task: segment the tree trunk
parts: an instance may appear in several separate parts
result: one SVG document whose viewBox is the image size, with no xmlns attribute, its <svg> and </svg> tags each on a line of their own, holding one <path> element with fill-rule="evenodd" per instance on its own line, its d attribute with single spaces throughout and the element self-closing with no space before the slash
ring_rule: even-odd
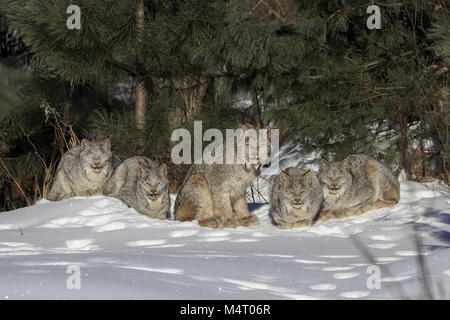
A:
<svg viewBox="0 0 450 320">
<path fill-rule="evenodd" d="M 147 103 L 148 93 L 145 86 L 145 81 L 140 74 L 136 78 L 136 98 L 135 105 L 136 125 L 138 129 L 145 129 L 145 119 L 146 109 Z M 137 34 L 137 50 L 136 54 L 137 62 L 137 69 L 139 73 L 143 74 L 146 70 L 143 56 L 141 54 L 141 50 L 140 46 L 142 45 L 144 36 L 145 12 L 145 0 L 137 0 L 136 22 Z"/>
<path fill-rule="evenodd" d="M 401 112 L 397 115 L 397 122 L 399 126 L 400 135 L 399 144 L 399 162 L 400 168 L 404 170 L 408 179 L 412 178 L 411 177 L 410 173 L 410 165 L 407 153 L 408 147 L 408 139 L 407 135 L 408 127 L 407 117 L 404 113 L 403 115 Z"/>
<path fill-rule="evenodd" d="M 135 109 L 136 121 L 136 125 L 138 129 L 144 129 L 145 127 L 145 120 L 147 100 L 148 94 L 147 90 L 145 86 L 145 82 L 142 78 L 138 77 L 136 80 L 136 96 Z"/>
</svg>

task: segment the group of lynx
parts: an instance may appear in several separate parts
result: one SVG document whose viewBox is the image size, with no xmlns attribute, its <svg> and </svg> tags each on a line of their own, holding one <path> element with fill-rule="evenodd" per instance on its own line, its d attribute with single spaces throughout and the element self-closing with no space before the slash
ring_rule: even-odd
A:
<svg viewBox="0 0 450 320">
<path fill-rule="evenodd" d="M 273 181 L 271 189 L 270 205 L 274 222 L 281 228 L 293 228 L 301 226 L 310 226 L 318 220 L 322 221 L 334 218 L 338 218 L 361 214 L 373 209 L 393 206 L 399 201 L 399 183 L 389 168 L 380 162 L 365 155 L 358 154 L 349 156 L 341 162 L 329 162 L 323 159 L 320 164 L 318 178 L 314 172 L 296 168 L 289 168 L 280 173 Z"/>
<path fill-rule="evenodd" d="M 318 220 L 324 220 L 360 214 L 373 209 L 396 205 L 399 199 L 399 183 L 387 166 L 365 155 L 353 155 L 340 162 L 328 162 L 322 159 L 318 177 L 313 171 L 296 168 L 288 168 L 273 179 L 270 192 L 270 204 L 272 216 L 276 225 L 283 229 L 310 226 Z M 117 166 L 113 165 L 113 156 L 109 139 L 99 142 L 90 142 L 84 139 L 80 145 L 71 149 L 62 157 L 47 199 L 54 201 L 79 196 L 89 196 L 100 194 L 117 198 L 140 213 L 153 218 L 166 219 L 170 207 L 169 184 L 167 166 L 163 164 L 159 166 L 148 158 L 140 156 L 129 158 Z M 200 164 L 191 166 L 180 189 L 175 202 L 174 219 L 181 221 L 197 220 L 200 226 L 215 228 L 235 228 L 239 226 L 247 227 L 257 225 L 259 221 L 257 216 L 249 212 L 246 199 L 246 190 L 258 176 L 263 161 L 259 157 L 259 146 L 251 146 L 247 143 L 246 147 L 249 151 L 243 164 Z M 242 135 L 236 139 L 245 138 L 245 130 L 252 128 L 244 125 Z"/>
<path fill-rule="evenodd" d="M 167 176 L 167 168 L 165 163 L 158 167 L 153 161 L 147 158 L 138 156 L 127 159 L 115 167 L 113 163 L 113 156 L 109 139 L 102 142 L 90 142 L 84 139 L 80 145 L 69 150 L 62 158 L 56 172 L 51 189 L 48 195 L 48 199 L 54 201 L 70 198 L 76 196 L 89 196 L 101 194 L 121 199 L 126 205 L 135 209 L 140 213 L 153 218 L 165 219 L 170 208 L 169 183 Z"/>
</svg>

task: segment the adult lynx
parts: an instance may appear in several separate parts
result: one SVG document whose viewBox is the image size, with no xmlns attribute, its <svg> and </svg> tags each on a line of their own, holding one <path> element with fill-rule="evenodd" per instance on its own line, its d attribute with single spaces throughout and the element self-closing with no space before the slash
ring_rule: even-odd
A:
<svg viewBox="0 0 450 320">
<path fill-rule="evenodd" d="M 169 182 L 167 178 L 167 168 L 165 163 L 158 167 L 153 161 L 148 158 L 137 156 L 125 160 L 122 164 L 117 167 L 112 176 L 105 185 L 105 195 L 115 197 L 121 200 L 127 205 L 135 209 L 140 213 L 153 218 L 166 219 L 170 207 L 169 186 Z"/>
<path fill-rule="evenodd" d="M 55 201 L 76 196 L 91 196 L 103 193 L 103 185 L 111 175 L 113 171 L 113 156 L 111 150 L 110 140 L 106 139 L 101 142 L 93 142 L 83 139 L 81 144 L 67 151 L 63 156 L 58 166 L 48 197 L 49 200 Z"/>
<path fill-rule="evenodd" d="M 323 200 L 323 195 L 322 188 L 315 173 L 311 171 L 298 168 L 288 168 L 282 172 L 273 180 L 270 195 L 270 203 L 272 215 L 275 223 L 281 228 L 293 228 L 312 225 L 318 213 Z"/>
<path fill-rule="evenodd" d="M 321 160 L 319 177 L 322 184 L 324 196 L 324 208 L 320 214 L 320 220 L 325 220 L 331 218 L 336 218 L 359 214 L 374 209 L 393 206 L 399 201 L 399 183 L 388 167 L 382 163 L 365 155 L 357 154 L 359 155 L 352 155 L 340 162 L 334 162 L 330 163 L 325 160 Z"/>
<path fill-rule="evenodd" d="M 251 145 L 246 142 L 246 146 L 249 152 L 245 156 L 245 160 L 243 164 L 207 164 L 193 165 L 188 171 L 175 203 L 175 211 L 174 215 L 176 220 L 184 221 L 197 220 L 200 226 L 215 228 L 233 228 L 239 226 L 252 226 L 259 223 L 257 216 L 249 212 L 246 201 L 245 194 L 247 189 L 259 174 L 259 170 L 261 165 L 259 155 L 259 146 Z M 245 141 L 246 131 L 255 128 L 249 125 L 244 125 L 237 137 L 237 141 Z M 270 135 L 267 140 L 270 144 Z"/>
</svg>

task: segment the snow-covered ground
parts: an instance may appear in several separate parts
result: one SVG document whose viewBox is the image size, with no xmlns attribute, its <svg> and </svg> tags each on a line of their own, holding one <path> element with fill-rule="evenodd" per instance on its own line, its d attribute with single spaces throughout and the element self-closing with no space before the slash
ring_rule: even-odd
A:
<svg viewBox="0 0 450 320">
<path fill-rule="evenodd" d="M 101 196 L 78 198 L 56 202 L 42 200 L 34 206 L 0 214 L 0 299 L 106 298 L 117 299 L 355 299 L 418 298 L 424 292 L 415 244 L 413 225 L 418 226 L 421 243 L 421 256 L 425 259 L 434 296 L 450 299 L 450 193 L 446 187 L 403 181 L 401 185 L 401 201 L 397 206 L 369 212 L 361 216 L 340 220 L 332 220 L 305 229 L 281 230 L 272 225 L 267 204 L 250 204 L 251 211 L 260 217 L 260 225 L 249 228 L 217 230 L 199 227 L 196 222 L 163 221 L 151 219 L 141 215 L 118 200 Z M 309 165 L 314 169 L 315 159 L 301 156 L 301 150 L 286 147 L 283 152 L 282 165 Z M 376 261 L 380 271 L 381 289 L 372 288 L 371 284 L 376 284 L 377 268 L 355 243 L 360 243 Z M 72 290 L 67 287 L 67 281 L 77 275 L 79 267 L 81 288 Z M 274 174 L 269 167 L 265 174 Z"/>
</svg>

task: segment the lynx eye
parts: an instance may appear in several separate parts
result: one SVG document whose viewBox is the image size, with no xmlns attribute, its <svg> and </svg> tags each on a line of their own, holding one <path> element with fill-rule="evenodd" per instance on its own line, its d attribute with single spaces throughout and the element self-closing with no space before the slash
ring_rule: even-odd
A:
<svg viewBox="0 0 450 320">
<path fill-rule="evenodd" d="M 340 181 L 338 180 L 342 179 L 342 176 L 340 177 L 338 177 L 336 181 Z"/>
</svg>

